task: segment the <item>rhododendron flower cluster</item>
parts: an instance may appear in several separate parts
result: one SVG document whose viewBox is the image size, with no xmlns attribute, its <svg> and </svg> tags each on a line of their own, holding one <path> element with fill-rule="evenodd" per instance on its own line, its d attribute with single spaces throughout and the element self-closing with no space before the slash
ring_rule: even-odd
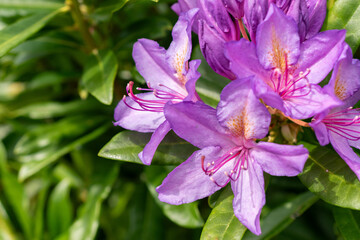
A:
<svg viewBox="0 0 360 240">
<path fill-rule="evenodd" d="M 295 176 L 302 172 L 309 153 L 302 145 L 288 145 L 271 142 L 268 136 L 273 114 L 285 118 L 301 127 L 312 127 L 321 146 L 331 143 L 333 147 L 360 179 L 360 158 L 350 147 L 360 148 L 360 110 L 351 107 L 360 100 L 360 63 L 352 57 L 351 50 L 345 42 L 345 30 L 333 30 L 319 32 L 326 14 L 326 0 L 312 0 L 180 0 L 172 8 L 180 16 L 172 32 L 173 41 L 167 51 L 152 40 L 140 39 L 134 44 L 133 56 L 137 69 L 146 81 L 147 88 L 136 88 L 143 93 L 134 93 L 132 81 L 126 88 L 127 93 L 115 109 L 115 125 L 134 131 L 153 132 L 151 139 L 139 156 L 143 163 L 149 165 L 160 142 L 171 129 L 180 137 L 199 148 L 186 160 L 172 171 L 157 189 L 161 201 L 172 204 L 188 203 L 208 196 L 230 183 L 234 196 L 233 205 L 235 216 L 254 234 L 260 235 L 260 212 L 265 203 L 265 196 L 263 172 L 278 176 Z M 215 72 L 232 80 L 221 92 L 220 101 L 216 109 L 205 104 L 196 92 L 196 82 L 200 75 L 197 70 L 201 60 L 190 60 L 192 48 L 191 31 L 198 35 L 200 48 L 208 64 Z M 332 70 L 331 80 L 324 88 L 319 85 Z"/>
</svg>

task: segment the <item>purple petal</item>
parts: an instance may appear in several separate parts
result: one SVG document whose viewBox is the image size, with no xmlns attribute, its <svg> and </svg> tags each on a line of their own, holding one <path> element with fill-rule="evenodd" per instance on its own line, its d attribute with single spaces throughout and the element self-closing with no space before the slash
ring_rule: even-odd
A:
<svg viewBox="0 0 360 240">
<path fill-rule="evenodd" d="M 258 77 L 264 79 L 268 78 L 268 74 L 260 64 L 256 54 L 255 44 L 244 39 L 239 40 L 241 41 L 236 41 L 229 42 L 225 44 L 225 56 L 229 59 L 230 63 L 230 69 L 236 74 L 238 78 L 244 78 L 252 76 L 260 76 Z"/>
<path fill-rule="evenodd" d="M 342 104 L 340 101 L 331 95 L 324 93 L 320 86 L 313 84 L 309 86 L 305 87 L 294 96 L 284 99 L 285 112 L 284 113 L 288 116 L 297 119 L 304 119 L 309 118 L 325 110 Z"/>
<path fill-rule="evenodd" d="M 186 101 L 192 101 L 196 102 L 196 101 L 200 100 L 196 92 L 196 82 L 200 77 L 201 75 L 197 70 L 201 62 L 201 60 L 191 60 L 189 64 L 189 70 L 186 75 L 187 83 L 186 81 L 185 87 L 188 93 L 188 96 L 183 100 Z"/>
<path fill-rule="evenodd" d="M 360 61 L 356 59 L 353 59 L 352 52 L 349 46 L 346 44 L 342 53 L 338 61 L 335 65 L 331 78 L 328 85 L 332 91 L 331 92 L 335 94 L 339 99 L 343 101 L 351 96 L 360 89 Z"/>
<path fill-rule="evenodd" d="M 221 75 L 230 79 L 235 79 L 235 75 L 231 71 L 229 68 L 229 60 L 225 57 L 224 52 L 224 46 L 225 40 L 213 29 L 204 21 L 200 19 L 199 24 L 199 40 L 200 48 L 207 62 L 212 69 L 217 73 Z"/>
<path fill-rule="evenodd" d="M 306 39 L 309 39 L 319 32 L 322 26 L 325 19 L 326 13 L 326 5 L 327 1 L 325 0 L 307 0 L 308 8 L 308 17 L 309 21 L 308 23 Z"/>
<path fill-rule="evenodd" d="M 151 137 L 150 141 L 147 143 L 142 152 L 140 152 L 138 156 L 139 156 L 140 160 L 146 165 L 150 165 L 156 150 L 159 145 L 168 132 L 171 130 L 170 125 L 168 121 L 164 121 L 154 132 Z"/>
<path fill-rule="evenodd" d="M 198 1 L 194 0 L 178 0 L 178 2 L 172 5 L 171 8 L 171 9 L 179 15 L 182 13 L 189 11 L 190 9 L 199 8 L 198 3 Z M 197 14 L 195 17 L 194 22 L 195 24 L 192 25 L 192 30 L 196 33 L 198 33 L 198 25 L 197 23 L 200 18 L 201 20 L 201 14 Z"/>
<path fill-rule="evenodd" d="M 283 99 L 280 97 L 278 93 L 274 92 L 275 91 L 268 86 L 264 81 L 255 77 L 254 80 L 254 87 L 255 95 L 259 98 L 263 100 L 265 104 L 284 112 L 285 111 Z"/>
<path fill-rule="evenodd" d="M 289 65 L 292 65 L 296 63 L 300 54 L 300 41 L 298 32 L 298 28 L 293 18 L 287 16 L 273 4 L 271 4 L 267 15 L 264 21 L 259 26 L 257 30 L 257 37 L 256 41 L 257 45 L 257 55 L 261 64 L 267 69 L 277 68 L 281 70 L 285 68 L 286 60 Z"/>
<path fill-rule="evenodd" d="M 262 22 L 265 17 L 268 10 L 268 0 L 246 0 L 244 4 L 244 16 L 245 24 L 249 32 L 251 40 L 254 42 L 256 41 L 256 33 L 258 25 Z"/>
<path fill-rule="evenodd" d="M 212 181 L 209 176 L 205 174 L 202 168 L 202 163 L 201 158 L 205 156 L 210 159 L 214 159 L 221 157 L 221 147 L 208 147 L 195 152 L 184 162 L 177 167 L 165 178 L 163 182 L 156 190 L 159 194 L 159 200 L 174 205 L 178 205 L 191 202 L 209 196 L 221 188 Z M 225 179 L 225 174 L 221 174 Z"/>
<path fill-rule="evenodd" d="M 348 141 L 350 145 L 350 146 L 354 147 L 358 149 L 360 149 L 360 139 L 356 141 L 354 141 L 348 140 Z"/>
<path fill-rule="evenodd" d="M 246 0 L 222 0 L 223 3 L 228 12 L 236 19 L 241 19 L 244 15 L 244 1 Z"/>
<path fill-rule="evenodd" d="M 220 123 L 224 128 L 226 128 L 235 136 L 245 137 L 245 139 L 251 139 L 255 138 L 259 139 L 264 137 L 267 135 L 271 119 L 271 115 L 266 108 L 253 93 L 252 86 L 252 78 L 246 79 L 236 80 L 229 83 L 223 90 L 220 96 L 221 99 L 217 108 L 217 116 Z"/>
<path fill-rule="evenodd" d="M 172 31 L 172 35 L 173 39 L 165 55 L 166 56 L 166 60 L 172 67 L 174 73 L 183 85 L 186 81 L 184 77 L 187 71 L 186 63 L 190 58 L 191 53 L 192 49 L 191 36 L 191 27 L 193 23 L 194 18 L 198 11 L 198 9 L 193 9 L 181 14 L 179 18 Z"/>
<path fill-rule="evenodd" d="M 263 172 L 260 166 L 252 160 L 247 169 L 241 171 L 239 179 L 231 182 L 231 186 L 234 193 L 233 206 L 235 215 L 240 221 L 244 225 L 252 232 L 257 235 L 261 235 L 260 222 L 260 216 L 261 210 L 265 203 L 265 196 L 264 185 Z"/>
<path fill-rule="evenodd" d="M 163 112 L 140 111 L 129 108 L 124 102 L 125 101 L 121 100 L 115 109 L 114 116 L 115 121 L 114 125 L 122 127 L 126 129 L 141 132 L 152 132 L 160 126 L 165 120 Z M 158 100 L 153 93 L 143 93 L 135 95 L 138 97 L 147 100 Z M 137 109 L 141 109 L 140 106 L 129 97 L 126 97 L 126 103 L 132 107 Z"/>
<path fill-rule="evenodd" d="M 167 91 L 169 90 L 166 88 L 160 87 L 160 85 L 164 85 L 171 89 L 183 94 L 187 94 L 186 93 L 181 84 L 174 73 L 174 69 L 171 68 L 169 63 L 166 60 L 166 50 L 158 45 L 158 43 L 154 41 L 146 39 L 140 39 L 134 44 L 133 51 L 133 58 L 136 64 L 136 67 L 138 71 L 144 78 L 150 87 Z"/>
<path fill-rule="evenodd" d="M 344 30 L 329 30 L 324 32 L 319 33 L 312 38 L 304 42 L 301 46 L 301 54 L 298 63 L 299 68 L 298 69 L 297 74 L 300 72 L 306 72 L 306 70 L 311 70 L 307 77 L 310 83 L 316 84 L 322 81 L 332 69 L 335 63 L 338 59 L 343 49 L 343 45 L 346 31 Z"/>
<path fill-rule="evenodd" d="M 295 146 L 289 145 L 283 145 L 274 143 L 264 142 L 259 142 L 255 147 L 250 150 L 250 157 L 259 164 L 264 171 L 272 175 L 279 176 L 295 176 L 299 174 L 302 170 L 307 159 L 309 154 L 307 149 L 300 145 Z"/>
<path fill-rule="evenodd" d="M 209 27 L 213 29 L 219 34 L 224 41 L 238 40 L 238 32 L 236 29 L 233 21 L 226 10 L 222 2 L 217 0 L 199 0 L 199 4 L 201 13 L 203 18 Z"/>
<path fill-rule="evenodd" d="M 173 104 L 169 103 L 165 105 L 164 113 L 172 128 L 177 135 L 197 147 L 202 148 L 210 146 L 219 146 L 226 148 L 233 144 L 229 137 L 226 133 L 224 128 L 220 125 L 216 117 L 216 110 L 208 106 L 201 102 L 181 102 L 183 103 Z"/>
<path fill-rule="evenodd" d="M 320 145 L 323 146 L 327 145 L 329 143 L 328 132 L 325 124 L 318 120 L 314 121 L 309 124 L 313 129 L 315 133 L 316 137 L 319 142 Z"/>
<path fill-rule="evenodd" d="M 348 140 L 332 132 L 329 132 L 329 138 L 332 145 L 336 151 L 340 156 L 357 176 L 360 181 L 360 158 L 352 149 L 349 145 Z"/>
</svg>

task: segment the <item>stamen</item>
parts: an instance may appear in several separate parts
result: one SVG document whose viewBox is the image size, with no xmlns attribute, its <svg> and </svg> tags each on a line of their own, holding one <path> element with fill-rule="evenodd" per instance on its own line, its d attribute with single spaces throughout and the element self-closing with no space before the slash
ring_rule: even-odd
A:
<svg viewBox="0 0 360 240">
<path fill-rule="evenodd" d="M 134 94 L 133 89 L 134 82 L 130 81 L 126 87 L 126 91 L 129 98 L 138 104 L 138 107 L 131 106 L 127 101 L 125 96 L 123 97 L 123 101 L 126 106 L 134 110 L 140 111 L 163 112 L 163 108 L 165 104 L 169 101 L 175 102 L 179 102 L 183 100 L 185 96 L 177 92 L 162 84 L 159 84 L 159 86 L 169 90 L 169 92 L 163 90 L 155 89 L 151 87 L 149 81 L 147 84 L 149 88 L 135 88 L 141 91 L 153 92 L 154 95 L 158 100 L 155 99 L 149 100 L 141 98 Z"/>
<path fill-rule="evenodd" d="M 333 132 L 337 134 L 342 137 L 352 141 L 355 141 L 360 140 L 360 109 L 347 108 L 337 112 L 332 113 L 326 116 L 322 121 L 325 124 L 329 131 Z"/>
<path fill-rule="evenodd" d="M 239 177 L 242 170 L 247 170 L 248 166 L 248 149 L 241 147 L 236 147 L 231 149 L 221 157 L 210 163 L 207 163 L 205 168 L 205 156 L 201 156 L 201 163 L 202 169 L 205 174 L 209 176 L 211 181 L 212 181 L 217 185 L 222 187 L 226 186 L 229 181 L 236 181 Z M 218 172 L 225 165 L 232 160 L 234 160 L 233 168 L 229 172 L 225 169 L 223 172 L 228 179 L 226 180 L 225 184 L 220 184 L 213 178 L 214 174 Z"/>
<path fill-rule="evenodd" d="M 288 60 L 288 56 L 285 52 L 284 57 L 284 64 L 272 70 L 270 76 L 270 80 L 272 89 L 280 95 L 282 99 L 293 98 L 297 98 L 307 96 L 311 91 L 311 85 L 307 77 L 311 71 L 307 68 L 305 72 L 301 72 L 296 76 L 293 75 L 293 69 L 292 71 L 293 66 L 289 65 Z M 302 81 L 306 81 L 299 86 L 296 86 L 302 82 Z M 305 92 L 302 90 L 306 90 Z"/>
</svg>

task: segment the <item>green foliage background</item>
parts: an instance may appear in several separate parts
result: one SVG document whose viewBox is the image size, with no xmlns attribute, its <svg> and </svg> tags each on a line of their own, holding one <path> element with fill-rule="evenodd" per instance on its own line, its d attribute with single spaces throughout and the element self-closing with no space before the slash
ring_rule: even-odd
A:
<svg viewBox="0 0 360 240">
<path fill-rule="evenodd" d="M 168 172 L 190 155 L 194 147 L 172 134 L 166 137 L 155 156 L 153 165 L 144 168 L 137 156 L 151 135 L 127 131 L 112 126 L 114 108 L 123 95 L 128 81 L 135 81 L 137 85 L 145 84 L 143 78 L 137 73 L 131 57 L 132 45 L 139 38 L 150 38 L 167 48 L 171 40 L 170 32 L 178 16 L 169 8 L 173 2 L 166 0 L 155 2 L 149 0 L 0 0 L 0 239 L 191 239 L 357 239 L 360 235 L 360 183 L 347 166 L 330 147 L 319 147 L 311 130 L 305 129 L 298 137 L 298 141 L 306 146 L 311 152 L 303 173 L 297 178 L 267 177 L 267 203 L 262 212 L 261 223 L 263 232 L 262 236 L 253 236 L 234 216 L 231 203 L 233 196 L 229 187 L 206 199 L 179 206 L 172 206 L 158 201 L 155 189 L 162 181 Z M 333 0 L 328 2 L 328 15 L 323 29 L 347 28 L 347 40 L 358 59 L 360 40 L 360 0 Z M 197 85 L 197 90 L 206 103 L 216 107 L 221 90 L 229 81 L 214 73 L 203 60 L 200 69 L 202 76 Z M 202 58 L 199 49 L 194 47 L 193 58 Z M 198 45 L 194 34 L 194 46 Z"/>
</svg>

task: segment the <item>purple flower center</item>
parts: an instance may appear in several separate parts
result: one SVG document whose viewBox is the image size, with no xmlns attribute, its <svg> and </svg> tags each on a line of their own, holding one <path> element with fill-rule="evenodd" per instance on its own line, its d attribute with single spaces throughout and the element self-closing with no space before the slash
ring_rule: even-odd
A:
<svg viewBox="0 0 360 240">
<path fill-rule="evenodd" d="M 139 97 L 133 93 L 133 86 L 134 84 L 131 80 L 126 87 L 127 94 L 133 101 L 137 103 L 139 107 L 134 107 L 129 105 L 126 101 L 126 96 L 123 97 L 123 101 L 126 106 L 134 110 L 140 111 L 163 112 L 164 105 L 169 101 L 171 101 L 175 103 L 180 102 L 185 98 L 185 96 L 174 90 L 162 84 L 157 85 L 162 88 L 162 90 L 156 89 L 151 87 L 149 81 L 147 84 L 148 88 L 136 88 L 137 90 L 144 91 L 153 92 L 156 99 L 146 99 Z"/>
<path fill-rule="evenodd" d="M 355 109 L 351 108 L 348 108 L 341 111 L 336 112 L 329 114 L 321 121 L 325 124 L 329 131 L 331 131 L 347 139 L 352 141 L 356 141 L 360 139 L 360 108 Z"/>
<path fill-rule="evenodd" d="M 298 74 L 294 75 L 296 69 L 296 65 L 295 67 L 288 64 L 288 60 L 286 52 L 284 56 L 281 62 L 277 64 L 279 66 L 272 69 L 270 77 L 270 81 L 269 86 L 276 92 L 280 95 L 282 99 L 287 100 L 285 99 L 292 98 L 303 97 L 307 95 L 311 92 L 311 85 L 307 77 L 310 72 L 309 68 L 304 72 L 299 72 Z"/>
<path fill-rule="evenodd" d="M 238 146 L 231 149 L 222 156 L 214 161 L 205 164 L 205 156 L 201 156 L 202 165 L 202 169 L 206 175 L 208 175 L 213 182 L 220 187 L 224 187 L 228 184 L 230 180 L 235 181 L 240 177 L 241 170 L 247 170 L 248 166 L 249 148 Z M 218 183 L 212 176 L 220 171 L 223 171 L 227 178 L 226 183 Z M 230 168 L 226 166 L 230 161 L 233 162 L 233 166 L 230 167 L 231 171 L 226 171 Z"/>
</svg>

